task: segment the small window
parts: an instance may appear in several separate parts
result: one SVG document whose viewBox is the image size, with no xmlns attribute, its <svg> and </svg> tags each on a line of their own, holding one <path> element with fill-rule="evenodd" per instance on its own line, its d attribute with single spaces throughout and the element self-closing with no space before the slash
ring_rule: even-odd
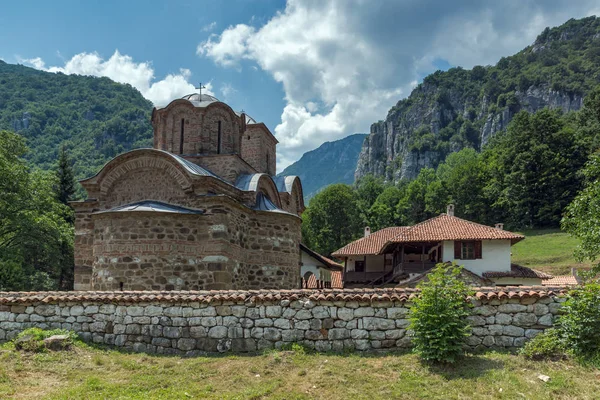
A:
<svg viewBox="0 0 600 400">
<path fill-rule="evenodd" d="M 355 272 L 365 272 L 365 261 L 363 260 L 357 261 L 359 260 L 355 261 Z"/>
<path fill-rule="evenodd" d="M 457 259 L 467 260 L 480 259 L 482 258 L 482 241 L 454 241 L 454 258 Z"/>
<path fill-rule="evenodd" d="M 461 259 L 466 260 L 476 259 L 475 258 L 475 247 L 474 242 L 462 242 L 461 257 Z"/>
</svg>

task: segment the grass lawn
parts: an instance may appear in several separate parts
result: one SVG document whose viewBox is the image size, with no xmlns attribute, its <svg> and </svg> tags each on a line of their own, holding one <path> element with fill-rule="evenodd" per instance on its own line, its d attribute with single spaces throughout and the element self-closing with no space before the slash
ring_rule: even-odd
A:
<svg viewBox="0 0 600 400">
<path fill-rule="evenodd" d="M 577 262 L 572 254 L 580 241 L 559 230 L 555 229 L 553 230 L 533 230 L 521 232 L 527 238 L 512 247 L 512 261 L 517 264 L 533 268 L 555 275 L 565 275 L 570 274 L 571 267 L 584 268 L 591 266 L 586 263 L 582 264 Z"/>
<path fill-rule="evenodd" d="M 177 399 L 200 398 L 229 399 L 260 399 L 264 398 L 285 399 L 470 399 L 600 399 L 600 371 L 568 362 L 533 362 L 516 355 L 493 353 L 468 357 L 454 367 L 429 367 L 420 363 L 417 357 L 411 354 L 381 354 L 363 355 L 305 354 L 301 351 L 287 351 L 271 352 L 260 355 L 187 358 L 154 356 L 96 349 L 79 345 L 71 351 L 60 353 L 33 354 L 23 353 L 8 349 L 0 351 L 0 399 Z M 551 380 L 547 384 L 537 378 L 540 373 L 550 376 Z"/>
</svg>

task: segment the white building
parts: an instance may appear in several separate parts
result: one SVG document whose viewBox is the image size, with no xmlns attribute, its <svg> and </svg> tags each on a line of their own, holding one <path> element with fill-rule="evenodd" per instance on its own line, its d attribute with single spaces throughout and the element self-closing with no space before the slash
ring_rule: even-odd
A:
<svg viewBox="0 0 600 400">
<path fill-rule="evenodd" d="M 406 284 L 419 280 L 438 263 L 453 262 L 463 266 L 469 275 L 469 279 L 476 285 L 540 285 L 543 279 L 552 278 L 545 273 L 511 263 L 511 246 L 524 239 L 524 236 L 503 230 L 502 223 L 492 227 L 479 224 L 453 216 L 453 206 L 448 206 L 448 212 L 410 227 L 395 227 L 385 228 L 371 234 L 369 228 L 365 228 L 365 236 L 336 251 L 331 255 L 344 261 L 343 281 L 345 286 L 349 284 L 359 285 Z"/>
</svg>

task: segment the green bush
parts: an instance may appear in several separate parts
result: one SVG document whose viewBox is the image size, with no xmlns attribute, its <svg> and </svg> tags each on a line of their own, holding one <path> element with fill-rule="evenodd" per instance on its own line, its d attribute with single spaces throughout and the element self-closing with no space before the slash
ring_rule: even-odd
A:
<svg viewBox="0 0 600 400">
<path fill-rule="evenodd" d="M 563 314 L 559 318 L 556 325 L 561 337 L 569 351 L 575 355 L 587 357 L 595 355 L 600 352 L 600 284 L 596 283 L 589 283 L 585 285 L 578 287 L 570 291 L 562 307 Z"/>
<path fill-rule="evenodd" d="M 547 359 L 554 360 L 558 360 L 564 358 L 566 353 L 566 349 L 561 339 L 560 333 L 557 329 L 551 328 L 533 338 L 520 350 L 520 354 L 529 359 L 538 360 L 543 360 Z"/>
<path fill-rule="evenodd" d="M 469 286 L 459 278 L 462 267 L 455 265 L 438 264 L 428 276 L 428 281 L 424 282 L 418 286 L 421 290 L 420 296 L 415 299 L 411 308 L 410 328 L 413 332 L 413 338 L 414 350 L 426 361 L 453 363 L 462 354 L 464 341 L 471 333 L 471 328 L 466 320 L 470 313 L 471 303 L 466 299 L 471 292 Z"/>
</svg>

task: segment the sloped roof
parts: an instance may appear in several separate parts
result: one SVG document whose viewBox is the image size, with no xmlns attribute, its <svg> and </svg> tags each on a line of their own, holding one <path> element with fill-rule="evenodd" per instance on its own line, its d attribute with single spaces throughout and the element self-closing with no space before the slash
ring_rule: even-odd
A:
<svg viewBox="0 0 600 400">
<path fill-rule="evenodd" d="M 180 206 L 157 201 L 149 200 L 151 201 L 142 201 L 120 206 L 115 207 L 111 209 L 97 212 L 95 214 L 118 212 L 160 212 L 165 213 L 188 214 L 204 214 L 204 210 L 196 210 Z"/>
<path fill-rule="evenodd" d="M 388 227 L 370 234 L 368 237 L 362 238 L 352 242 L 331 254 L 335 257 L 354 255 L 368 255 L 379 254 L 380 252 L 388 241 L 409 228 L 410 227 Z"/>
<path fill-rule="evenodd" d="M 581 283 L 578 277 L 573 275 L 564 275 L 560 276 L 555 276 L 552 278 L 541 281 L 543 286 L 562 286 L 577 285 Z"/>
<path fill-rule="evenodd" d="M 465 282 L 471 286 L 479 286 L 492 285 L 493 283 L 490 279 L 478 275 L 465 268 L 460 271 L 459 279 Z M 398 283 L 397 287 L 416 287 L 416 285 L 423 281 L 429 281 L 428 275 L 434 270 L 430 269 L 430 270 Z"/>
<path fill-rule="evenodd" d="M 340 264 L 326 257 L 325 257 L 309 248 L 301 242 L 300 244 L 300 249 L 323 264 L 325 265 L 326 269 L 333 270 L 337 270 L 339 271 L 343 268 Z"/>
<path fill-rule="evenodd" d="M 483 225 L 456 217 L 444 213 L 436 217 L 427 220 L 403 230 L 397 235 L 390 239 L 388 243 L 429 242 L 434 242 L 448 240 L 510 240 L 513 244 L 524 239 L 524 236 L 490 226 Z"/>
<path fill-rule="evenodd" d="M 511 264 L 511 271 L 491 271 L 485 272 L 481 275 L 487 278 L 497 278 L 507 277 L 528 278 L 549 279 L 553 278 L 553 276 L 537 270 L 515 264 Z"/>
</svg>

